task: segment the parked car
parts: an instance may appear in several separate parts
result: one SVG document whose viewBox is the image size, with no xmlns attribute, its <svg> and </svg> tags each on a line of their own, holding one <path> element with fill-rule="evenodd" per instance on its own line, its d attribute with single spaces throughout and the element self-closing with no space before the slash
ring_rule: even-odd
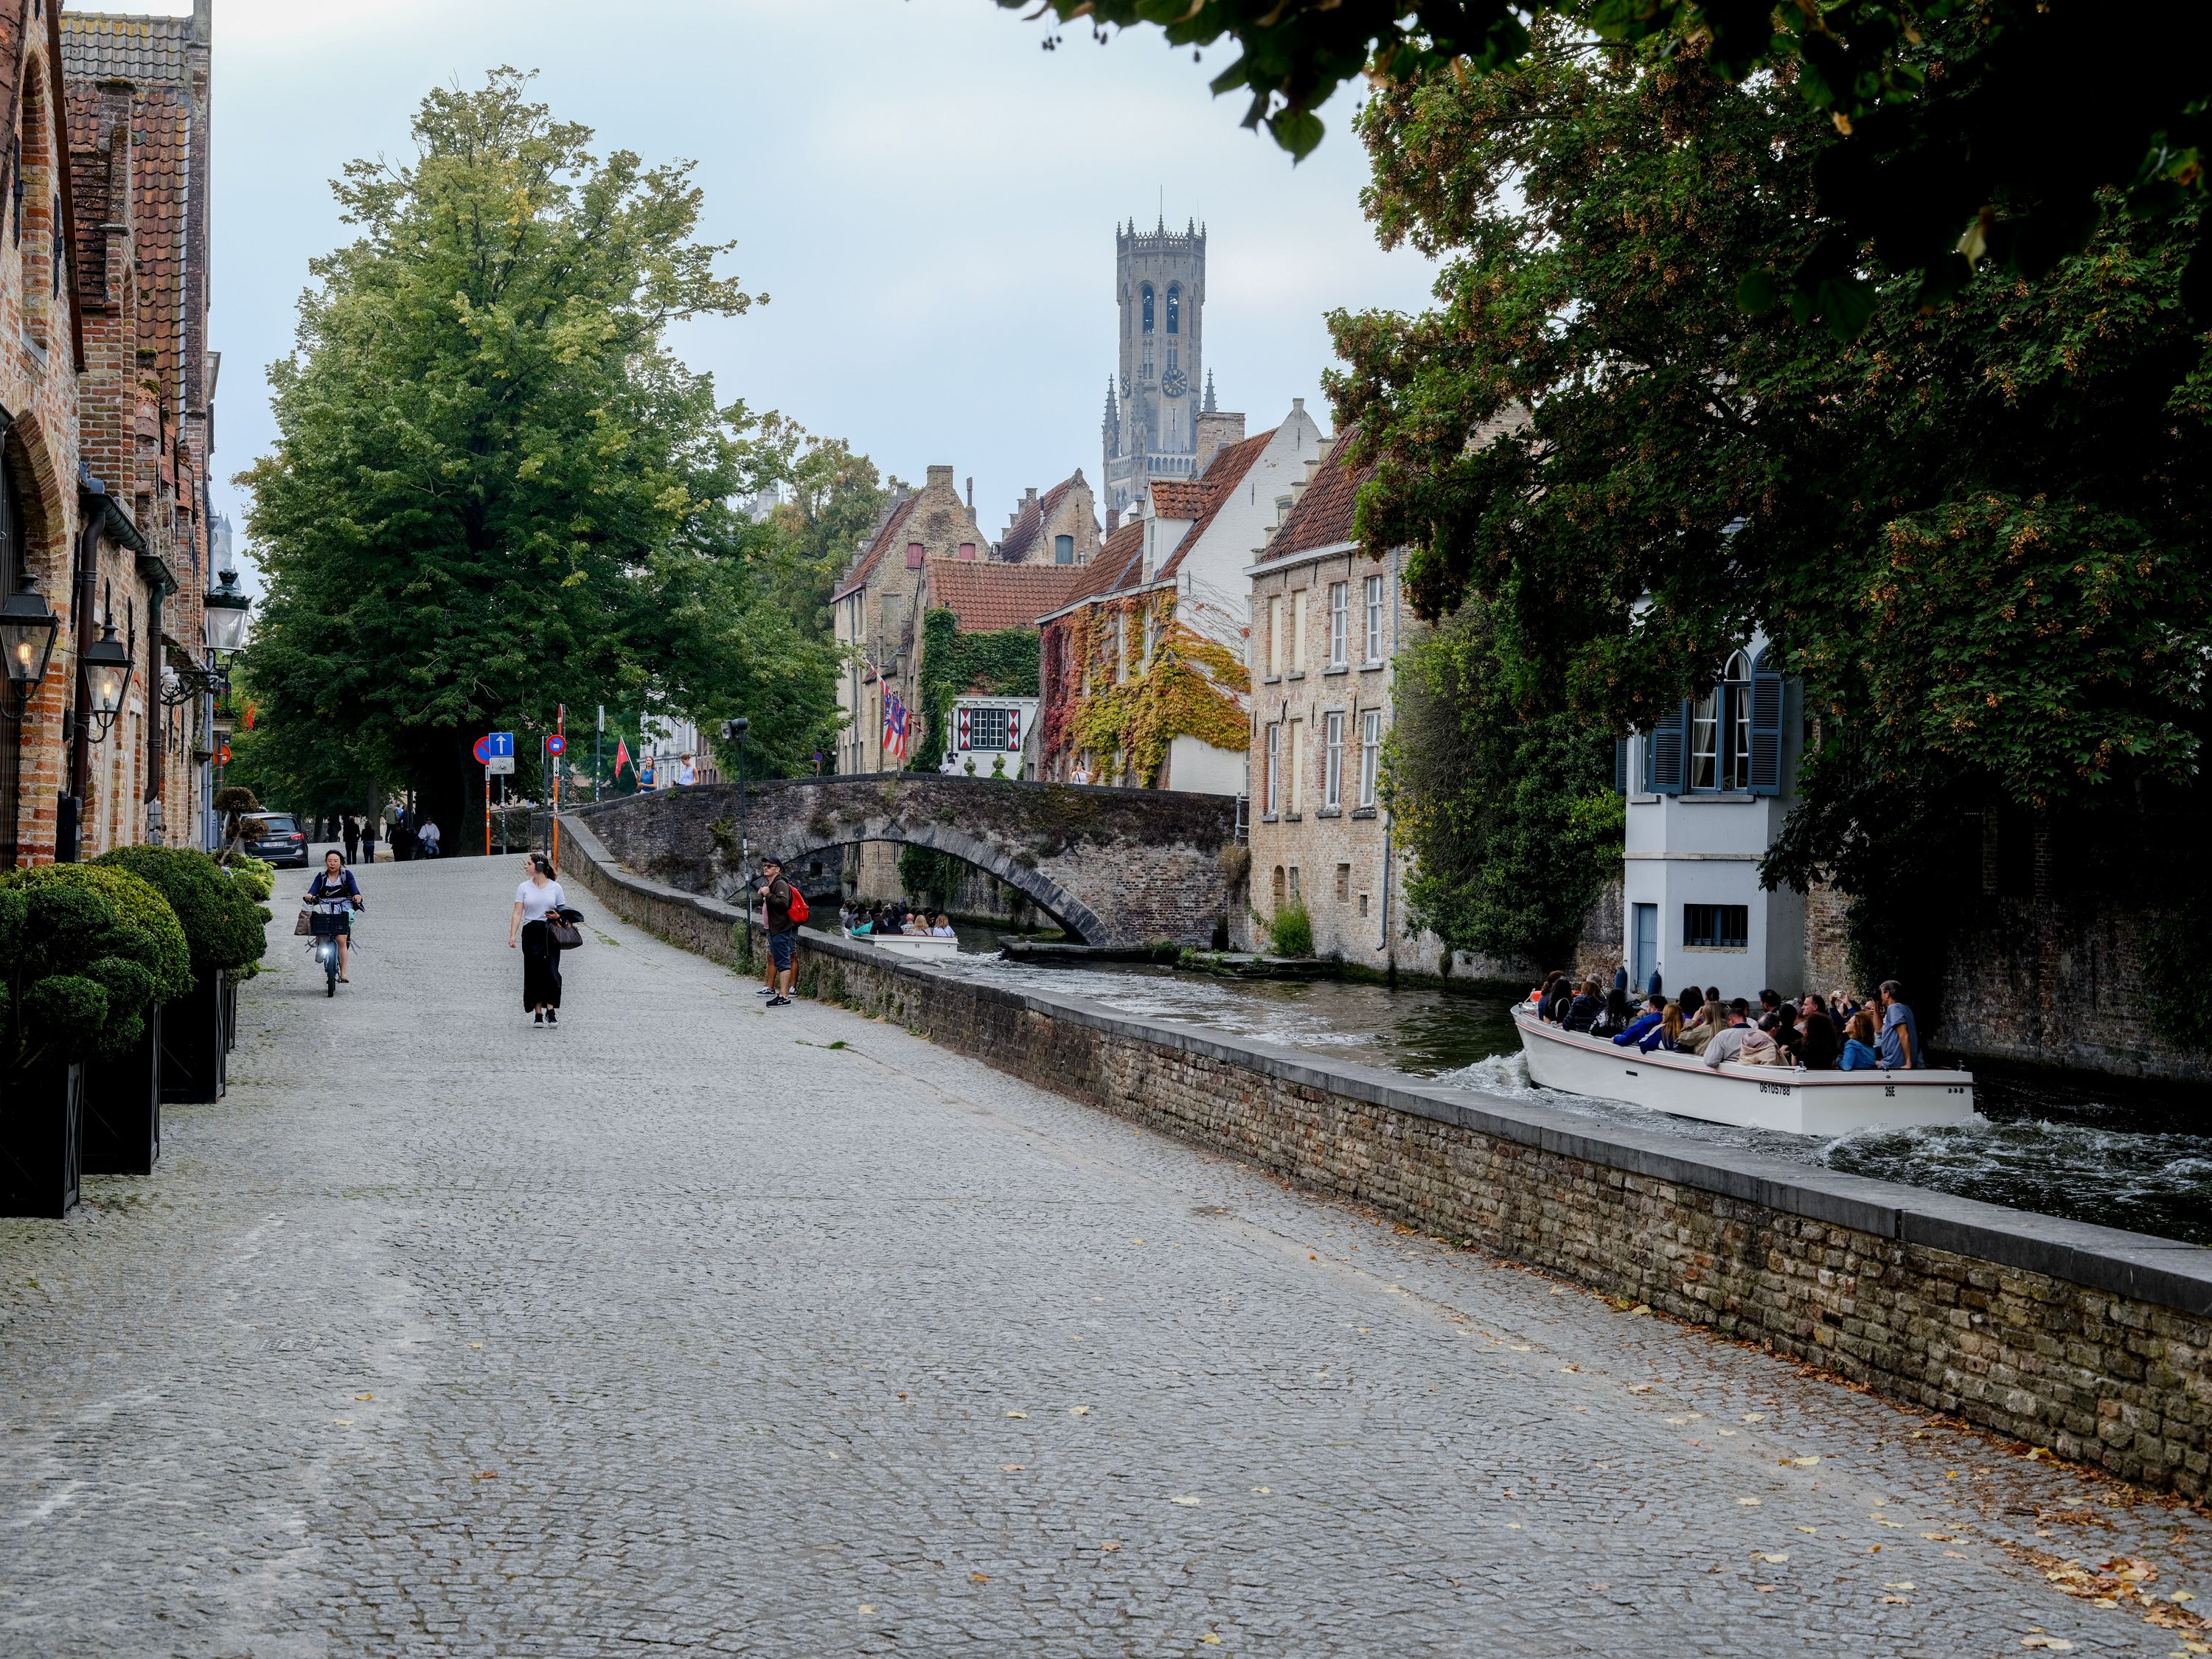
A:
<svg viewBox="0 0 2212 1659">
<path fill-rule="evenodd" d="M 244 850 L 250 855 L 279 866 L 307 866 L 311 861 L 306 836 L 294 815 L 276 812 L 264 812 L 257 816 L 264 828 L 259 836 L 244 842 Z"/>
</svg>

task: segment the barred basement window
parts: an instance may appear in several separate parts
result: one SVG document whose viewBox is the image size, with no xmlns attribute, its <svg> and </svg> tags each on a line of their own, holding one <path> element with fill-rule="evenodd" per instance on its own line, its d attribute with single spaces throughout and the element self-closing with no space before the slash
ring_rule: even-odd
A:
<svg viewBox="0 0 2212 1659">
<path fill-rule="evenodd" d="M 1747 947 L 1748 907 L 1741 905 L 1688 904 L 1684 907 L 1683 945 L 1686 948 L 1741 949 Z"/>
</svg>

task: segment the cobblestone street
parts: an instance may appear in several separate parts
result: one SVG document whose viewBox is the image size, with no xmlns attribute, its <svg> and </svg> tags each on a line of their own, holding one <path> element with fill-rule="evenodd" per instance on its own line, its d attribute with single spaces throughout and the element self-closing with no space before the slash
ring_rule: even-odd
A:
<svg viewBox="0 0 2212 1659">
<path fill-rule="evenodd" d="M 890 1027 L 813 1004 L 763 1011 L 750 982 L 610 919 L 593 901 L 557 1030 L 531 1028 L 505 932 L 519 859 L 375 867 L 351 984 L 329 1001 L 289 929 L 298 873 L 281 872 L 270 969 L 246 987 L 228 1098 L 169 1110 L 157 1175 L 95 1178 L 68 1223 L 0 1223 L 0 1653 L 208 1656 L 645 1654 L 1925 1655 L 2203 1653 L 2197 1633 L 2065 1593 L 2045 1577 L 2067 1563 L 2145 1562 L 2171 1620 L 2212 1608 L 2212 1527 L 2199 1515 L 1942 1426 L 1738 1346 L 1417 1236 L 1006 1078 Z"/>
</svg>

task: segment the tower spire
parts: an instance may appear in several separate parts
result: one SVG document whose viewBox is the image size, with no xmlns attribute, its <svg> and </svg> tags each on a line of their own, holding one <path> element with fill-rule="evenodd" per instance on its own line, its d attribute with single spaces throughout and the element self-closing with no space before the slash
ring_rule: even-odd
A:
<svg viewBox="0 0 2212 1659">
<path fill-rule="evenodd" d="M 1217 406 L 1212 372 L 1210 368 L 1206 373 L 1206 387 L 1201 412 L 1210 414 L 1217 412 Z"/>
</svg>

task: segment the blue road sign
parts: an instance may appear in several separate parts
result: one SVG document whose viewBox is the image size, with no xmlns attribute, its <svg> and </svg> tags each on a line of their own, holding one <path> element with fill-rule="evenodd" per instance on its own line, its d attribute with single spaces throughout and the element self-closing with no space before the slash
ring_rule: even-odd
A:
<svg viewBox="0 0 2212 1659">
<path fill-rule="evenodd" d="M 484 740 L 487 755 L 490 757 L 512 757 L 515 752 L 514 734 L 510 732 L 495 732 L 488 733 Z"/>
</svg>

